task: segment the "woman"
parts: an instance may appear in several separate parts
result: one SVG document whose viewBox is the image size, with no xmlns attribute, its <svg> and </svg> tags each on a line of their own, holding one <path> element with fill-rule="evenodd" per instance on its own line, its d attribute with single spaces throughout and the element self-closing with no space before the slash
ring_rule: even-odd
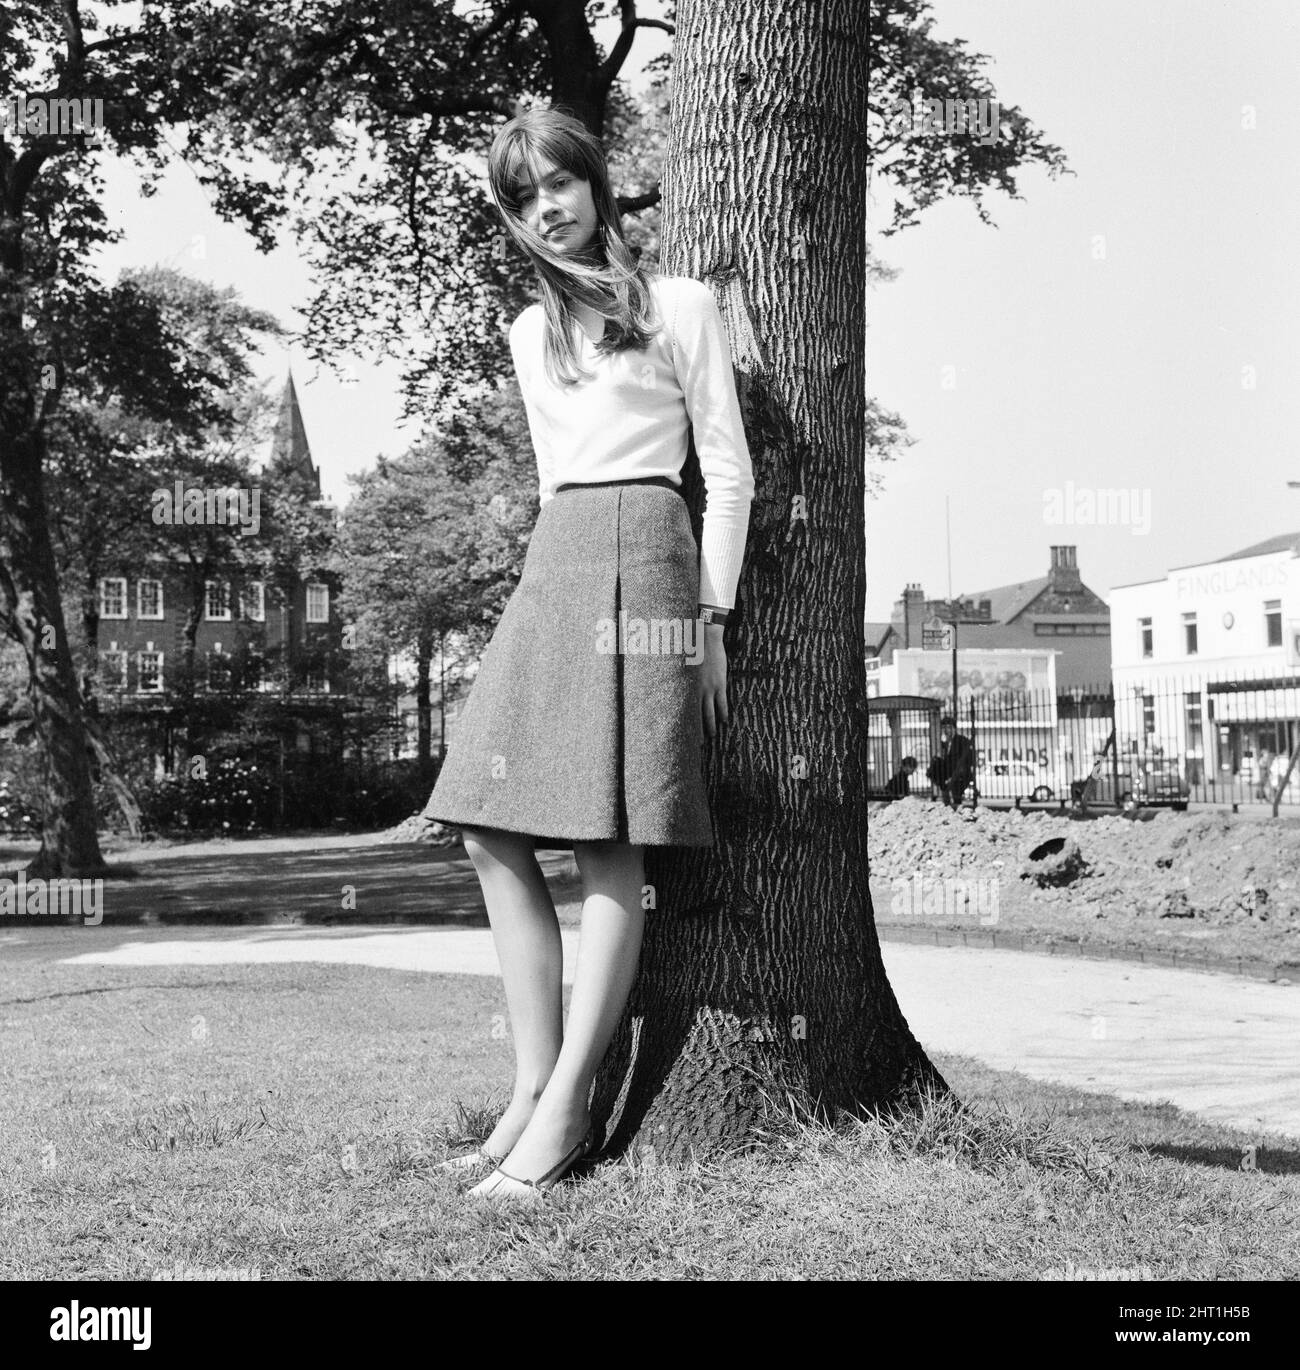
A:
<svg viewBox="0 0 1300 1370">
<path fill-rule="evenodd" d="M 734 604 L 754 486 L 722 319 L 707 287 L 687 278 L 652 277 L 637 266 L 624 240 L 602 148 L 578 120 L 556 109 L 526 112 L 501 128 L 489 153 L 489 184 L 506 230 L 534 264 L 542 298 L 513 321 L 509 342 L 538 462 L 540 509 L 521 577 L 486 650 L 425 815 L 459 829 L 480 880 L 501 967 L 516 1052 L 516 1076 L 510 1105 L 480 1150 L 449 1165 L 491 1161 L 496 1167 L 471 1193 L 491 1197 L 537 1197 L 593 1148 L 589 1090 L 627 1000 L 637 968 L 645 916 L 644 849 L 651 845 L 712 846 L 713 838 L 702 773 L 702 739 L 728 720 L 723 622 Z M 562 1024 L 562 951 L 557 915 L 534 852 L 537 846 L 573 848 L 583 888 L 581 942 L 567 1025 Z M 679 486 L 691 428 L 708 495 L 698 551 Z"/>
</svg>

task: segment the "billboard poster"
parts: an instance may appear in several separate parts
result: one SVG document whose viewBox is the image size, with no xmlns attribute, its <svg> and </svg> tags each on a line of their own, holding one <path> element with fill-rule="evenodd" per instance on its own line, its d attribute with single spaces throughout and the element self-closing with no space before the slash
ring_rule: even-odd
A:
<svg viewBox="0 0 1300 1370">
<path fill-rule="evenodd" d="M 1055 693 L 1054 660 L 1052 654 L 1019 649 L 958 649 L 958 701 L 964 705 L 973 699 L 983 716 L 1029 717 L 1036 696 L 1040 711 L 1047 702 L 1054 717 Z M 946 704 L 952 700 L 952 661 L 950 652 L 904 649 L 895 654 L 898 693 L 932 698 Z"/>
</svg>

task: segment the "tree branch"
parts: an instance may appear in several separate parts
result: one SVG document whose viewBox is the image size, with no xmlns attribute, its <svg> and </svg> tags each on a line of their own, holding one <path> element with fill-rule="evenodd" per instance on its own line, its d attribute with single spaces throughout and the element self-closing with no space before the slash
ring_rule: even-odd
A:
<svg viewBox="0 0 1300 1370">
<path fill-rule="evenodd" d="M 28 193 L 41 166 L 56 149 L 47 146 L 35 145 L 24 150 L 13 165 L 12 173 L 6 190 L 7 210 L 16 216 L 22 213 Z"/>
<path fill-rule="evenodd" d="M 442 117 L 476 113 L 501 113 L 512 118 L 515 104 L 506 97 L 476 94 L 460 96 L 423 94 L 401 95 L 397 93 L 399 85 L 395 71 L 371 46 L 364 38 L 357 38 L 356 49 L 364 64 L 376 78 L 377 84 L 371 86 L 370 94 L 376 105 L 388 112 L 406 117 L 430 116 Z"/>
<path fill-rule="evenodd" d="M 596 71 L 594 81 L 599 91 L 607 91 L 620 70 L 630 51 L 636 28 L 653 27 L 662 29 L 670 34 L 675 34 L 675 26 L 665 21 L 656 19 L 638 18 L 636 14 L 636 0 L 620 0 L 622 26 L 619 36 L 605 61 Z"/>
<path fill-rule="evenodd" d="M 466 56 L 471 58 L 490 37 L 506 28 L 508 24 L 522 17 L 525 0 L 510 0 L 505 9 L 498 13 L 491 22 L 472 37 L 466 48 Z"/>
<path fill-rule="evenodd" d="M 88 44 L 83 44 L 83 52 L 87 54 L 94 52 L 110 51 L 139 45 L 142 39 L 142 35 L 137 33 L 120 34 L 97 40 Z"/>
<path fill-rule="evenodd" d="M 58 81 L 53 94 L 58 97 L 80 89 L 89 94 L 85 57 L 88 52 L 138 45 L 140 34 L 121 34 L 89 44 L 85 43 L 76 0 L 62 0 L 62 22 L 67 48 L 67 64 Z M 12 214 L 21 213 L 28 193 L 43 163 L 53 155 L 72 150 L 65 134 L 37 135 L 17 158 L 6 144 L 0 139 L 0 169 L 12 172 L 5 187 L 7 206 Z M 105 99 L 106 111 L 125 107 L 125 102 Z"/>
<path fill-rule="evenodd" d="M 79 81 L 84 72 L 85 43 L 76 0 L 63 0 L 62 8 L 62 24 L 67 45 L 68 75 L 75 81 Z M 65 83 L 60 80 L 60 88 Z"/>
<path fill-rule="evenodd" d="M 499 113 L 512 118 L 515 112 L 515 102 L 505 96 L 471 95 L 461 97 L 416 95 L 402 99 L 394 98 L 382 93 L 372 92 L 375 103 L 390 113 L 411 117 L 426 116 L 443 117 L 477 113 Z"/>
<path fill-rule="evenodd" d="M 635 196 L 616 196 L 616 202 L 620 213 L 624 214 L 637 212 L 654 207 L 661 201 L 661 189 L 658 185 L 651 190 Z"/>
</svg>

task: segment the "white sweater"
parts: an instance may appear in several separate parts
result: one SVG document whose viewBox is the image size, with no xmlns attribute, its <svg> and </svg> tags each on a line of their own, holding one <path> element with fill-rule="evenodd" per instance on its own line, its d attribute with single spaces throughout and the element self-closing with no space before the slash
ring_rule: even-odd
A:
<svg viewBox="0 0 1300 1370">
<path fill-rule="evenodd" d="M 510 327 L 510 345 L 537 459 L 541 504 L 552 498 L 558 485 L 663 476 L 679 486 L 691 427 L 706 491 L 699 565 L 699 603 L 733 608 L 745 546 L 754 482 L 734 381 L 730 349 L 719 311 L 707 286 L 689 277 L 648 277 L 661 328 L 643 352 L 630 349 L 604 357 L 594 350 L 605 324 L 595 311 L 578 306 L 583 331 L 577 339 L 579 360 L 592 377 L 565 389 L 546 376 L 543 354 L 544 311 L 539 303 L 525 308 Z"/>
</svg>

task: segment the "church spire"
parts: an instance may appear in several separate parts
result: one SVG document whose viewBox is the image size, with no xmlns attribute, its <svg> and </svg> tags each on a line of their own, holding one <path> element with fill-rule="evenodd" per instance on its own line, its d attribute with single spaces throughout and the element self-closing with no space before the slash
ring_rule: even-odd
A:
<svg viewBox="0 0 1300 1370">
<path fill-rule="evenodd" d="M 272 442 L 271 453 L 267 466 L 268 475 L 280 471 L 294 471 L 306 477 L 311 483 L 318 499 L 321 493 L 319 469 L 313 462 L 298 402 L 296 391 L 290 369 L 284 391 Z"/>
</svg>

